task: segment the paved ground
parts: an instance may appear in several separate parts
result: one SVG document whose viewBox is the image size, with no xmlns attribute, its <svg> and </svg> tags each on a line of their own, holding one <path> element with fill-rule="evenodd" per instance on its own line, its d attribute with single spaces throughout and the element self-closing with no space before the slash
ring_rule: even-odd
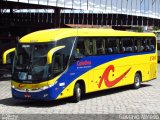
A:
<svg viewBox="0 0 160 120">
<path fill-rule="evenodd" d="M 130 87 L 121 87 L 121 88 L 98 92 L 86 95 L 84 99 L 78 103 L 73 103 L 71 102 L 67 99 L 57 101 L 47 102 L 26 102 L 12 99 L 10 89 L 10 82 L 6 80 L 7 81 L 0 81 L 0 114 L 55 114 L 53 113 L 62 114 L 108 114 L 113 113 L 120 114 L 118 113 L 135 114 L 155 114 L 159 113 L 160 115 L 160 72 L 157 79 L 143 84 L 141 88 L 137 90 L 130 89 Z M 160 70 L 160 64 L 158 67 L 159 67 Z"/>
</svg>

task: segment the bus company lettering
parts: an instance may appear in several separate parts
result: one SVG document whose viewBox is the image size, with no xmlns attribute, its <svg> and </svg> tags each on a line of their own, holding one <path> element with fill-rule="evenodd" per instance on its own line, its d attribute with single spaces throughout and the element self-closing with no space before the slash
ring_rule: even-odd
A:
<svg viewBox="0 0 160 120">
<path fill-rule="evenodd" d="M 32 87 L 32 89 L 39 88 L 39 86 L 37 85 L 32 85 L 31 89 Z"/>
<path fill-rule="evenodd" d="M 115 69 L 113 65 L 111 65 L 107 67 L 102 76 L 99 82 L 98 86 L 100 89 L 103 80 L 104 80 L 106 87 L 112 87 L 113 86 L 123 79 L 127 74 L 130 70 L 132 68 L 130 68 L 127 70 L 125 72 L 115 79 L 111 81 L 110 81 L 108 77 L 109 77 L 110 70 L 111 71 L 115 72 L 114 71 L 114 69 Z"/>
<path fill-rule="evenodd" d="M 18 86 L 18 88 L 22 88 L 27 87 L 25 85 L 20 83 Z M 32 85 L 31 88 L 34 89 L 40 87 L 37 85 Z"/>
<path fill-rule="evenodd" d="M 83 66 L 88 66 L 92 64 L 92 62 L 90 61 L 78 61 L 77 64 L 78 67 Z"/>
<path fill-rule="evenodd" d="M 26 85 L 20 83 L 18 86 L 18 88 L 22 88 Z"/>
</svg>

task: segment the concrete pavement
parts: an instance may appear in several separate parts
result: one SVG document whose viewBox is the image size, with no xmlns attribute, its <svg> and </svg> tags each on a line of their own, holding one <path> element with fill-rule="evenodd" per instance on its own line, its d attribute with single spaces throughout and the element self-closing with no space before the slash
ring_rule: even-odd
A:
<svg viewBox="0 0 160 120">
<path fill-rule="evenodd" d="M 89 94 L 85 95 L 85 98 L 78 103 L 71 103 L 69 99 L 65 99 L 56 101 L 46 102 L 30 102 L 12 99 L 11 94 L 10 85 L 10 81 L 0 81 L 0 114 L 123 114 L 155 114 L 159 113 L 160 115 L 160 74 L 158 74 L 158 78 L 155 80 L 145 83 L 143 83 L 141 88 L 137 90 L 132 89 L 128 86 L 126 87 L 122 87 L 94 93 Z M 158 65 L 160 71 L 160 64 L 159 66 Z"/>
</svg>

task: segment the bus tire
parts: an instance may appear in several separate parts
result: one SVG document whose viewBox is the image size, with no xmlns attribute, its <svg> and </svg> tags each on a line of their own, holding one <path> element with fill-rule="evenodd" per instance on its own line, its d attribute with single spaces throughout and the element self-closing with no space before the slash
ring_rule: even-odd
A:
<svg viewBox="0 0 160 120">
<path fill-rule="evenodd" d="M 141 74 L 137 72 L 135 75 L 134 80 L 133 88 L 136 89 L 140 88 L 141 83 L 142 79 Z"/>
<path fill-rule="evenodd" d="M 82 93 L 82 91 L 79 83 L 76 83 L 74 87 L 73 101 L 74 102 L 76 103 L 80 101 Z"/>
</svg>

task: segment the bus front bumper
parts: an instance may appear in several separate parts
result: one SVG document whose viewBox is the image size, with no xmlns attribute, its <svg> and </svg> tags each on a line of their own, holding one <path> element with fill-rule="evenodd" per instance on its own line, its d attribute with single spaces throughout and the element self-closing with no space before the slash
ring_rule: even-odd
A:
<svg viewBox="0 0 160 120">
<path fill-rule="evenodd" d="M 23 91 L 16 89 L 12 88 L 12 94 L 13 98 L 17 99 L 28 100 L 38 100 L 42 101 L 40 100 L 45 101 L 47 101 L 56 100 L 57 96 L 57 94 L 55 94 L 59 91 L 55 91 L 54 87 L 52 87 L 45 90 L 43 90 L 36 92 L 38 91 L 34 92 L 33 91 L 31 92 L 27 91 Z"/>
</svg>

